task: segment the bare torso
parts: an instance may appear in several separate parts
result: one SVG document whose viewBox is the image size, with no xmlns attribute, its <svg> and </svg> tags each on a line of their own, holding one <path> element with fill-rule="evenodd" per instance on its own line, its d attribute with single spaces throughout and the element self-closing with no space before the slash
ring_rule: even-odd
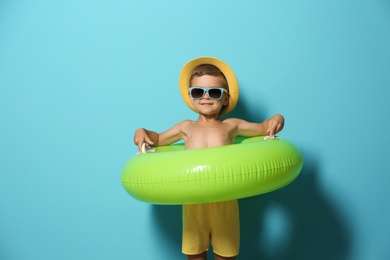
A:
<svg viewBox="0 0 390 260">
<path fill-rule="evenodd" d="M 185 149 L 195 149 L 219 146 L 234 144 L 234 140 L 237 135 L 246 136 L 255 136 L 267 134 L 266 127 L 269 127 L 261 123 L 252 123 L 236 118 L 229 118 L 222 121 L 218 118 L 210 118 L 200 117 L 197 121 L 185 120 L 177 124 L 170 129 L 164 132 L 159 135 L 156 133 L 153 134 L 154 138 L 151 144 L 157 141 L 159 146 L 171 144 L 180 140 L 183 140 L 185 144 Z M 141 133 L 139 138 L 135 138 L 138 145 L 145 140 L 144 135 L 144 129 Z M 152 136 L 152 131 L 148 133 Z"/>
<path fill-rule="evenodd" d="M 236 133 L 236 125 L 232 121 L 228 120 L 223 121 L 219 120 L 201 121 L 202 120 L 195 121 L 191 121 L 187 120 L 182 122 L 181 126 L 181 130 L 183 134 L 183 139 L 185 143 L 185 149 L 195 149 L 226 145 L 233 144 Z"/>
</svg>

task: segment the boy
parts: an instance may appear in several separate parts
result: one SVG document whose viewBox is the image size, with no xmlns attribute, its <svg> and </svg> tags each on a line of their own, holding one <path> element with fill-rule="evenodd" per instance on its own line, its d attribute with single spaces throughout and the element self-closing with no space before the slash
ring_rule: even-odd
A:
<svg viewBox="0 0 390 260">
<path fill-rule="evenodd" d="M 187 105 L 199 114 L 197 121 L 185 120 L 175 125 L 170 129 L 160 134 L 141 128 L 136 130 L 134 137 L 134 142 L 141 152 L 142 144 L 157 146 L 168 145 L 180 140 L 184 141 L 185 149 L 196 149 L 233 144 L 235 136 L 249 136 L 268 135 L 272 137 L 284 128 L 284 119 L 281 115 L 277 114 L 261 123 L 253 123 L 235 118 L 229 118 L 222 121 L 220 116 L 229 112 L 235 107 L 238 99 L 238 85 L 235 75 L 229 66 L 222 61 L 211 57 L 200 57 L 189 62 L 184 66 L 180 75 L 180 90 L 183 98 Z M 229 259 L 235 259 L 239 251 L 239 216 L 237 200 L 193 205 L 183 205 L 183 233 L 182 252 L 187 255 L 187 260 L 206 260 L 210 242 L 212 245 L 216 260 Z"/>
</svg>

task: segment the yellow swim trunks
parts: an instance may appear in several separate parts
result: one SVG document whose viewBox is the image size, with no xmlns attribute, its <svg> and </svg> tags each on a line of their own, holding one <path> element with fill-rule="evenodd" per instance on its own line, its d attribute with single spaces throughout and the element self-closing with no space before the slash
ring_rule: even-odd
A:
<svg viewBox="0 0 390 260">
<path fill-rule="evenodd" d="M 208 250 L 210 243 L 211 243 L 215 254 L 226 257 L 232 257 L 238 255 L 239 251 L 240 230 L 239 225 L 239 214 L 238 203 L 237 199 L 232 201 L 229 201 L 205 204 L 183 205 L 182 211 L 183 215 L 183 231 L 182 252 L 187 255 L 196 255 Z"/>
</svg>

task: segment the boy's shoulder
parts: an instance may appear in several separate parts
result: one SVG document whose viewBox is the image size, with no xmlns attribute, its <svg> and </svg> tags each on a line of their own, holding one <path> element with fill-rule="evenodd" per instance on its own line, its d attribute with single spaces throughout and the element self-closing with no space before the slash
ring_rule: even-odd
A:
<svg viewBox="0 0 390 260">
<path fill-rule="evenodd" d="M 181 121 L 174 126 L 181 127 L 187 126 L 194 123 L 196 121 L 188 120 L 185 120 Z"/>
<path fill-rule="evenodd" d="M 184 120 L 178 123 L 179 124 L 188 124 L 196 122 L 195 121 L 187 119 L 185 120 Z"/>
<path fill-rule="evenodd" d="M 228 118 L 224 120 L 223 119 L 223 123 L 230 125 L 232 127 L 238 127 L 246 124 L 249 123 L 249 122 L 243 119 L 237 118 Z"/>
<path fill-rule="evenodd" d="M 225 119 L 221 122 L 228 123 L 237 123 L 244 120 L 237 118 L 227 118 Z"/>
</svg>

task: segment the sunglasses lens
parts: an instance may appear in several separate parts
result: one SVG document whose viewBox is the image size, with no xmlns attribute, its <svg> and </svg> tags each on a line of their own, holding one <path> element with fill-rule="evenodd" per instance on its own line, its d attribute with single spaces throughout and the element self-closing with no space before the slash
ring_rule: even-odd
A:
<svg viewBox="0 0 390 260">
<path fill-rule="evenodd" d="M 204 90 L 200 88 L 193 88 L 192 90 L 191 88 L 191 93 L 190 93 L 192 98 L 197 99 L 201 98 L 203 96 L 204 92 Z"/>
<path fill-rule="evenodd" d="M 212 88 L 214 89 L 209 89 L 208 93 L 210 98 L 213 99 L 220 99 L 222 95 L 222 91 L 220 89 Z"/>
</svg>

